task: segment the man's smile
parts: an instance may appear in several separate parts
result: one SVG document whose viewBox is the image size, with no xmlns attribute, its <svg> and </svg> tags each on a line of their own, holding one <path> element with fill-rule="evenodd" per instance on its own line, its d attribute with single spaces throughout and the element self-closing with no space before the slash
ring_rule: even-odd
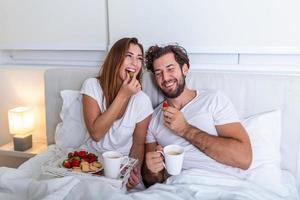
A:
<svg viewBox="0 0 300 200">
<path fill-rule="evenodd" d="M 176 81 L 174 80 L 169 80 L 171 81 L 167 81 L 163 83 L 163 87 L 169 90 L 173 88 L 173 86 L 176 86 Z"/>
</svg>

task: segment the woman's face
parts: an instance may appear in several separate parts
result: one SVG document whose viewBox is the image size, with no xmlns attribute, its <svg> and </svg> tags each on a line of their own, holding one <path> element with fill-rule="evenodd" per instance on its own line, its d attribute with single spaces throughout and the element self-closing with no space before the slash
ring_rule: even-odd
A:
<svg viewBox="0 0 300 200">
<path fill-rule="evenodd" d="M 123 62 L 120 68 L 119 73 L 120 78 L 124 81 L 129 74 L 129 72 L 133 72 L 133 73 L 137 74 L 140 72 L 142 65 L 143 61 L 143 57 L 142 52 L 139 46 L 131 43 L 128 49 L 125 53 L 125 57 Z"/>
</svg>

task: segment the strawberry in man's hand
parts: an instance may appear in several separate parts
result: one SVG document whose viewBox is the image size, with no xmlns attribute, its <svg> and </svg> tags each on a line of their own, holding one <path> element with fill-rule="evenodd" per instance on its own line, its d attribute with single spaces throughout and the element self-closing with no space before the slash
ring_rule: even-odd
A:
<svg viewBox="0 0 300 200">
<path fill-rule="evenodd" d="M 168 108 L 169 106 L 167 101 L 164 101 L 162 107 L 163 108 Z"/>
</svg>

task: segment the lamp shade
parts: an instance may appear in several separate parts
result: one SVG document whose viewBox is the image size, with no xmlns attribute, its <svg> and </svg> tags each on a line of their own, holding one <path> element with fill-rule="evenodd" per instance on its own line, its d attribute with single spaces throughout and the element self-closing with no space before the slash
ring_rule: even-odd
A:
<svg viewBox="0 0 300 200">
<path fill-rule="evenodd" d="M 30 107 L 15 107 L 17 108 L 10 109 L 8 112 L 9 130 L 11 134 L 24 134 L 33 131 L 35 127 L 35 119 L 33 109 Z"/>
</svg>

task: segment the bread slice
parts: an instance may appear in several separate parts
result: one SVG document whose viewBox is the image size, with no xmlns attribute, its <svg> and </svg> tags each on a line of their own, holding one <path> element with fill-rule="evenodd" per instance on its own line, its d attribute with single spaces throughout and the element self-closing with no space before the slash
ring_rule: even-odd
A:
<svg viewBox="0 0 300 200">
<path fill-rule="evenodd" d="M 92 166 L 99 168 L 103 167 L 101 166 L 103 165 L 99 162 L 95 161 L 92 163 Z"/>
</svg>

